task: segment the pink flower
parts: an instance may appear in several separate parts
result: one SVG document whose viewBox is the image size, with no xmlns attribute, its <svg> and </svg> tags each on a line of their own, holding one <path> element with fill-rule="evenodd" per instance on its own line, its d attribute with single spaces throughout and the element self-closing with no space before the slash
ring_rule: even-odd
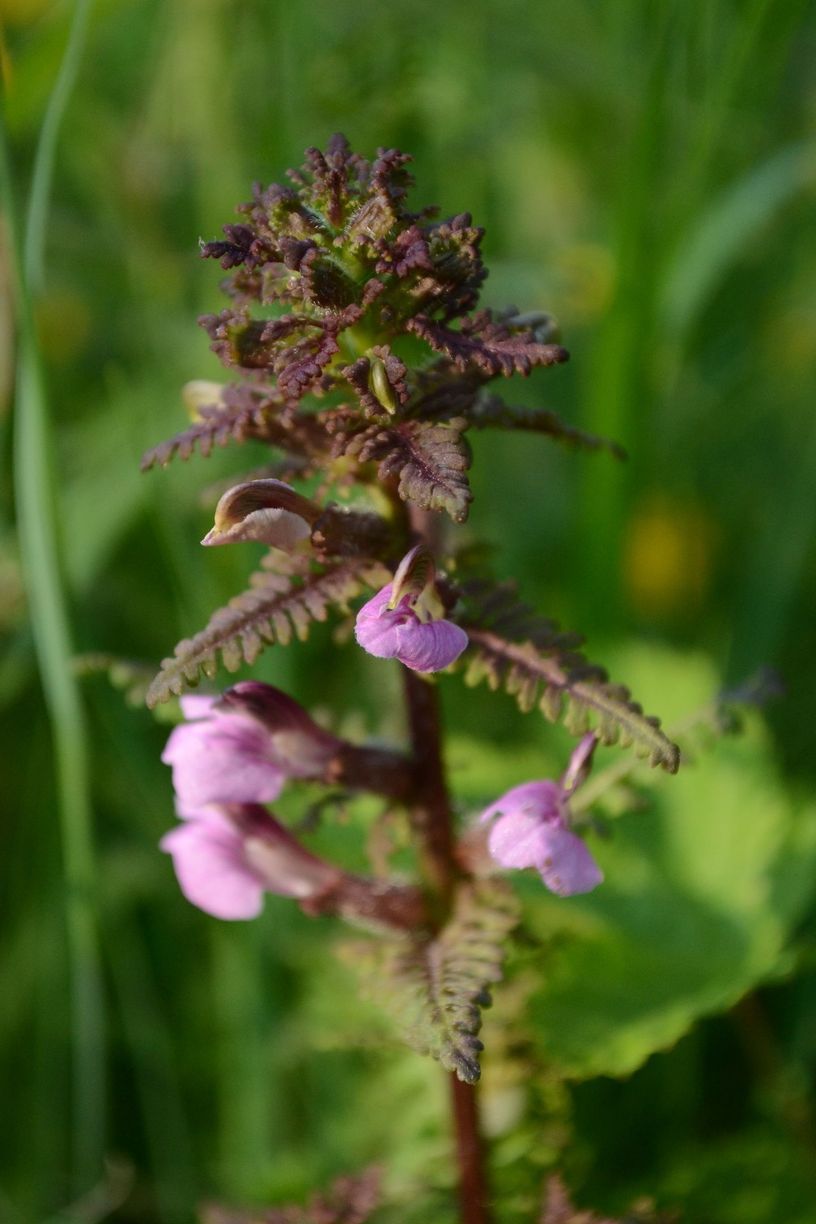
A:
<svg viewBox="0 0 816 1224">
<path fill-rule="evenodd" d="M 421 672 L 435 672 L 445 668 L 455 661 L 468 645 L 468 636 L 461 627 L 443 617 L 444 609 L 436 591 L 433 562 L 424 546 L 418 545 L 404 557 L 395 574 L 393 582 L 386 585 L 359 610 L 354 631 L 358 642 L 369 654 L 379 658 L 396 658 L 408 668 Z"/>
<path fill-rule="evenodd" d="M 261 912 L 265 892 L 302 899 L 322 892 L 335 881 L 339 872 L 304 849 L 289 832 L 262 807 L 254 804 L 178 807 L 183 823 L 165 835 L 160 844 L 162 849 L 171 855 L 182 892 L 191 903 L 215 917 L 228 920 L 251 919 Z"/>
<path fill-rule="evenodd" d="M 182 710 L 189 721 L 173 729 L 161 759 L 172 767 L 174 788 L 180 803 L 190 808 L 210 804 L 263 803 L 277 799 L 287 777 L 319 777 L 339 742 L 317 726 L 299 705 L 279 690 L 259 682 L 247 681 L 234 686 L 220 697 L 192 696 L 181 697 Z"/>
<path fill-rule="evenodd" d="M 594 734 L 585 735 L 572 755 L 567 769 L 559 783 L 547 780 L 526 783 L 513 788 L 483 812 L 481 822 L 495 820 L 488 839 L 488 848 L 493 859 L 502 866 L 510 868 L 536 867 L 546 887 L 559 896 L 568 896 L 592 891 L 604 878 L 586 844 L 570 828 L 569 797 L 587 774 L 596 743 Z"/>
</svg>

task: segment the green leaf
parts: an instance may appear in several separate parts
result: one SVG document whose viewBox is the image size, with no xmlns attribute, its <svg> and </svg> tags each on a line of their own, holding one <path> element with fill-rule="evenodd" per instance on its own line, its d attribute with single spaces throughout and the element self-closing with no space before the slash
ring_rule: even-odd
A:
<svg viewBox="0 0 816 1224">
<path fill-rule="evenodd" d="M 515 697 L 520 708 L 526 712 L 537 706 L 551 723 L 561 719 L 574 736 L 593 728 L 603 744 L 619 743 L 622 747 L 633 746 L 639 755 L 674 774 L 679 766 L 679 751 L 661 729 L 658 718 L 646 715 L 625 686 L 609 682 L 604 669 L 587 661 L 574 647 L 582 641 L 578 635 L 562 633 L 553 621 L 537 616 L 528 606 L 518 601 L 513 586 L 477 581 L 464 584 L 460 589 L 464 607 L 456 619 L 468 633 L 470 645 L 454 667 L 463 671 L 466 684 L 474 685 L 484 680 L 495 690 L 501 688 Z"/>
<path fill-rule="evenodd" d="M 192 638 L 179 641 L 172 658 L 167 658 L 147 691 L 146 702 L 151 708 L 197 683 L 201 672 L 210 677 L 216 674 L 219 659 L 228 672 L 235 672 L 242 662 L 253 663 L 267 644 L 289 644 L 293 636 L 305 641 L 312 620 L 325 621 L 330 607 L 348 611 L 348 602 L 367 587 L 384 585 L 391 575 L 383 567 L 368 559 L 348 559 L 315 572 L 284 572 L 287 560 L 273 550 L 262 562 L 262 569 L 251 576 L 251 587 L 214 613 L 206 627 Z"/>
<path fill-rule="evenodd" d="M 76 675 L 83 677 L 103 673 L 112 687 L 123 693 L 124 699 L 128 706 L 139 707 L 144 704 L 148 688 L 153 677 L 153 667 L 146 663 L 103 652 L 94 652 L 75 656 L 73 660 L 73 670 Z M 182 715 L 176 702 L 154 711 L 156 719 L 162 722 L 174 722 L 180 720 Z"/>
<path fill-rule="evenodd" d="M 489 880 L 460 886 L 449 924 L 436 936 L 408 936 L 379 945 L 362 965 L 369 991 L 393 1018 L 404 1041 L 420 1053 L 429 1054 L 464 1082 L 475 1083 L 480 1077 L 479 1055 L 483 1047 L 477 1036 L 481 1026 L 481 1009 L 490 1005 L 489 986 L 501 979 L 507 937 L 517 922 L 517 908 L 512 892 L 499 880 Z"/>
<path fill-rule="evenodd" d="M 531 1006 L 542 1058 L 566 1076 L 629 1075 L 654 1052 L 673 1044 L 702 1016 L 730 1008 L 744 993 L 792 968 L 790 940 L 813 893 L 816 870 L 816 803 L 789 795 L 777 778 L 767 737 L 756 717 L 743 737 L 721 741 L 712 753 L 689 764 L 675 781 L 652 792 L 647 809 L 616 819 L 611 840 L 592 845 L 606 882 L 590 895 L 562 901 L 550 897 L 531 880 L 527 924 L 553 943 L 547 957 L 547 974 Z M 703 703 L 716 688 L 716 677 L 696 659 L 642 654 L 643 687 L 668 694 L 695 691 L 686 708 Z"/>
</svg>

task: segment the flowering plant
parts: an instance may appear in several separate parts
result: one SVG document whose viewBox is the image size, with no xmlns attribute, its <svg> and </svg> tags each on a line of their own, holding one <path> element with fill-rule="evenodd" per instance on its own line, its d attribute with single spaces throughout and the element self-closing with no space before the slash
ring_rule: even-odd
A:
<svg viewBox="0 0 816 1224">
<path fill-rule="evenodd" d="M 486 1221 L 489 1212 L 473 1086 L 480 1076 L 480 1023 L 519 914 L 501 869 L 534 867 L 549 890 L 561 897 L 592 890 L 604 877 L 571 818 L 570 798 L 588 773 L 597 745 L 627 746 L 672 774 L 678 768 L 679 750 L 623 687 L 579 654 L 580 638 L 533 612 L 510 587 L 477 570 L 443 525 L 464 523 L 471 501 L 469 431 L 517 429 L 592 449 L 616 447 L 579 431 L 548 411 L 513 408 L 495 390 L 496 381 L 568 360 L 549 315 L 476 309 L 485 271 L 480 252 L 482 232 L 466 213 L 439 222 L 433 209 L 409 210 L 407 155 L 384 149 L 369 163 L 337 136 L 325 152 L 308 149 L 304 169 L 290 173 L 291 185 L 258 189 L 222 240 L 204 243 L 201 251 L 228 271 L 229 308 L 200 320 L 234 382 L 190 385 L 193 424 L 146 455 L 145 468 L 248 438 L 268 444 L 276 457 L 268 472 L 235 484 L 220 498 L 206 545 L 258 540 L 269 547 L 249 587 L 166 660 L 147 694 L 151 705 L 181 694 L 205 677 L 253 663 L 263 649 L 306 637 L 311 621 L 350 614 L 351 603 L 366 594 L 354 620 L 357 648 L 401 665 L 409 735 L 407 748 L 356 745 L 323 728 L 291 697 L 257 681 L 241 681 L 218 697 L 182 696 L 185 723 L 173 730 L 163 758 L 171 765 L 181 824 L 163 839 L 187 899 L 217 918 L 253 918 L 268 891 L 295 899 L 310 914 L 335 913 L 365 923 L 379 949 L 377 976 L 410 1045 L 438 1059 L 452 1076 L 463 1221 Z M 528 778 L 486 807 L 481 820 L 456 823 L 445 772 L 436 675 L 444 672 L 506 690 L 526 712 L 538 708 L 551 723 L 560 720 L 580 740 L 560 782 Z M 265 806 L 300 781 L 375 794 L 402 811 L 417 852 L 414 880 L 351 874 L 315 855 Z"/>
</svg>

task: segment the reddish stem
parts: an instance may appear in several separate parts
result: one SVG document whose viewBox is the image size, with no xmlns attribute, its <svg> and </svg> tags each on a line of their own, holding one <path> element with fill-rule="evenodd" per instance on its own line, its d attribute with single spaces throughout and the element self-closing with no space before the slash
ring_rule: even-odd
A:
<svg viewBox="0 0 816 1224">
<path fill-rule="evenodd" d="M 431 885 L 445 909 L 449 903 L 458 874 L 450 815 L 450 805 L 441 752 L 441 729 L 437 691 L 434 685 L 403 666 L 404 684 L 415 779 L 414 796 L 409 812 L 412 827 L 417 838 L 424 867 Z"/>
<path fill-rule="evenodd" d="M 444 921 L 449 912 L 457 880 L 462 873 L 456 858 L 450 804 L 442 752 L 442 730 L 437 688 L 432 682 L 403 667 L 404 686 L 415 778 L 414 796 L 409 811 L 427 881 L 435 893 L 440 921 Z M 476 1089 L 450 1073 L 452 1111 L 459 1179 L 460 1224 L 491 1224 L 488 1189 L 480 1130 Z M 423 540 L 435 555 L 440 549 L 443 524 L 441 515 L 410 506 L 407 517 L 415 540 Z M 405 513 L 396 501 L 397 512 Z"/>
<path fill-rule="evenodd" d="M 459 1176 L 459 1194 L 460 1216 L 462 1224 L 489 1224 L 488 1189 L 485 1173 L 483 1148 L 479 1127 L 478 1100 L 474 1086 L 461 1081 L 451 1072 L 450 1080 L 453 1115 L 455 1127 Z"/>
<path fill-rule="evenodd" d="M 456 862 L 450 803 L 442 758 L 442 741 L 438 694 L 435 686 L 408 669 L 403 668 L 407 709 L 416 781 L 410 816 L 427 879 L 435 893 L 441 919 L 448 913 L 459 870 Z M 460 1224 L 491 1224 L 483 1149 L 479 1128 L 477 1096 L 473 1086 L 462 1082 L 452 1073 L 450 1077 L 452 1109 L 459 1177 Z"/>
</svg>

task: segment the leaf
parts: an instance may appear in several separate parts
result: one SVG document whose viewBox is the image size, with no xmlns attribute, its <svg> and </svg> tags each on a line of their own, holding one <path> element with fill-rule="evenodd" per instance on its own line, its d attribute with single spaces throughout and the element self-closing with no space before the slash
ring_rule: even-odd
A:
<svg viewBox="0 0 816 1224">
<path fill-rule="evenodd" d="M 529 606 L 518 601 L 512 585 L 497 586 L 481 580 L 464 584 L 460 589 L 463 601 L 462 612 L 455 618 L 468 634 L 471 644 L 453 668 L 465 669 L 464 682 L 473 685 L 485 679 L 493 690 L 501 688 L 515 697 L 520 708 L 526 712 L 537 706 L 551 723 L 562 719 L 574 736 L 593 728 L 603 745 L 618 743 L 623 747 L 633 746 L 639 755 L 675 774 L 679 764 L 679 751 L 661 729 L 658 718 L 646 715 L 625 686 L 610 683 L 603 667 L 590 663 L 574 648 L 583 642 L 579 635 L 562 633 L 555 622 L 538 616 Z"/>
<path fill-rule="evenodd" d="M 198 412 L 200 419 L 173 437 L 152 448 L 143 456 L 141 467 L 144 472 L 157 465 L 165 468 L 175 456 L 187 460 L 197 447 L 202 457 L 207 457 L 215 446 L 223 447 L 232 441 L 242 443 L 250 439 L 259 440 L 298 455 L 311 455 L 325 446 L 322 430 L 315 417 L 298 413 L 293 402 L 268 389 L 261 389 L 247 385 L 234 385 L 221 389 L 218 404 L 200 407 Z"/>
<path fill-rule="evenodd" d="M 339 453 L 350 455 L 362 463 L 379 459 L 378 477 L 382 481 L 398 478 L 398 495 L 405 501 L 413 502 L 422 509 L 447 511 L 456 522 L 464 522 L 472 496 L 466 474 L 471 462 L 470 449 L 463 435 L 467 424 L 462 417 L 443 423 L 429 423 L 421 421 L 404 421 L 392 428 L 371 426 L 351 435 L 338 435 Z"/>
<path fill-rule="evenodd" d="M 549 896 L 531 879 L 531 903 L 525 908 L 525 926 L 548 944 L 547 972 L 529 1006 L 539 1057 L 560 1074 L 579 1079 L 632 1074 L 652 1053 L 675 1044 L 700 1017 L 730 1009 L 747 992 L 790 971 L 795 961 L 791 944 L 812 900 L 816 865 L 816 805 L 811 795 L 791 793 L 776 772 L 774 748 L 757 715 L 747 717 L 745 734 L 719 741 L 714 750 L 686 766 L 670 785 L 651 784 L 646 808 L 615 818 L 612 837 L 592 845 L 606 878 L 595 893 L 563 902 Z M 626 660 L 626 671 L 639 674 L 639 685 L 664 695 L 672 718 L 705 702 L 717 685 L 717 677 L 706 659 L 640 649 Z M 469 780 L 464 773 L 457 788 L 467 796 Z M 508 765 L 508 783 L 516 772 Z"/>
<path fill-rule="evenodd" d="M 369 993 L 390 1013 L 406 1043 L 422 1054 L 429 1054 L 464 1082 L 475 1083 L 480 1077 L 479 1056 L 483 1047 L 477 1035 L 481 1026 L 481 1009 L 490 1005 L 489 987 L 501 979 L 506 939 L 517 922 L 517 908 L 513 894 L 502 881 L 490 880 L 461 885 L 449 923 L 436 936 L 413 935 L 379 945 L 370 961 Z"/>
<path fill-rule="evenodd" d="M 340 349 L 334 331 L 327 328 L 316 336 L 309 336 L 299 340 L 294 344 L 278 351 L 270 363 L 277 376 L 280 389 L 286 395 L 294 399 L 299 398 L 318 381 L 325 368 Z"/>
<path fill-rule="evenodd" d="M 148 689 L 146 700 L 149 708 L 198 683 L 200 675 L 213 676 L 218 668 L 218 655 L 227 671 L 235 672 L 242 662 L 253 663 L 265 646 L 273 644 L 287 645 L 294 636 L 305 641 L 311 620 L 325 621 L 330 607 L 347 611 L 348 602 L 367 587 L 384 585 L 390 576 L 388 570 L 369 559 L 348 559 L 315 572 L 299 573 L 279 572 L 284 560 L 279 553 L 272 552 L 263 560 L 261 570 L 252 575 L 250 589 L 232 599 L 227 606 L 216 611 L 206 627 L 192 638 L 179 641 L 173 657 L 164 660 L 160 671 Z"/>
<path fill-rule="evenodd" d="M 227 409 L 200 409 L 202 419 L 172 437 L 147 451 L 141 461 L 141 471 L 147 471 L 157 465 L 165 468 L 176 455 L 184 460 L 189 459 L 197 446 L 202 457 L 207 457 L 215 446 L 224 447 L 231 441 L 242 442 L 255 435 L 264 418 L 263 410 L 259 407 L 245 407 L 239 410 Z"/>
<path fill-rule="evenodd" d="M 97 674 L 104 674 L 111 686 L 122 692 L 127 705 L 136 707 L 144 704 L 148 687 L 153 675 L 153 668 L 148 664 L 105 653 L 89 653 L 73 657 L 72 664 L 74 673 L 81 677 Z M 174 709 L 165 707 L 163 711 L 157 711 L 156 716 L 161 721 L 174 721 L 181 715 Z"/>
<path fill-rule="evenodd" d="M 588 450 L 605 449 L 619 459 L 626 459 L 626 451 L 616 442 L 583 431 L 566 423 L 555 413 L 547 409 L 531 409 L 507 405 L 498 396 L 490 395 L 477 399 L 467 413 L 467 418 L 471 426 L 478 428 L 496 427 L 519 431 L 542 433 L 564 443 Z"/>
<path fill-rule="evenodd" d="M 420 313 L 406 323 L 406 329 L 425 341 L 431 348 L 449 358 L 456 368 L 464 374 L 471 367 L 476 367 L 487 379 L 503 374 L 506 378 L 516 373 L 528 376 L 533 367 L 554 365 L 568 360 L 568 351 L 559 345 L 539 343 L 531 329 L 516 329 L 494 320 L 488 311 L 483 311 L 462 323 L 461 330 L 455 331 Z"/>
</svg>

